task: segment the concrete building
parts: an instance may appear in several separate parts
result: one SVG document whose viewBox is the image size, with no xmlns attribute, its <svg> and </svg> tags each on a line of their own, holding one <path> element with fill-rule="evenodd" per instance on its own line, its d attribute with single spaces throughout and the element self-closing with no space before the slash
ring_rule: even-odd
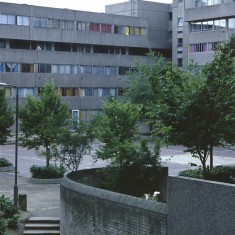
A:
<svg viewBox="0 0 235 235">
<path fill-rule="evenodd" d="M 234 0 L 173 0 L 172 13 L 173 17 L 172 26 L 172 58 L 173 62 L 182 67 L 188 64 L 188 62 L 192 61 L 196 63 L 200 66 L 212 60 L 214 51 L 218 43 L 225 42 L 231 35 L 235 33 L 235 4 Z"/>
<path fill-rule="evenodd" d="M 78 116 L 85 121 L 91 118 L 96 111 L 101 109 L 102 100 L 110 96 L 119 97 L 122 92 L 122 81 L 124 76 L 130 69 L 136 59 L 145 58 L 150 48 L 160 52 L 166 57 L 171 58 L 171 39 L 169 39 L 169 31 L 171 31 L 169 15 L 169 4 L 162 4 L 144 1 L 130 1 L 120 5 L 125 11 L 122 15 L 114 11 L 116 5 L 106 7 L 108 13 L 98 13 L 34 6 L 22 4 L 0 3 L 0 82 L 14 85 L 18 87 L 20 102 L 24 104 L 26 95 L 29 94 L 37 96 L 39 88 L 45 84 L 45 80 L 53 80 L 60 91 L 64 100 L 69 103 L 69 107 L 74 116 Z M 11 105 L 15 103 L 16 90 L 10 87 L 7 91 Z"/>
</svg>

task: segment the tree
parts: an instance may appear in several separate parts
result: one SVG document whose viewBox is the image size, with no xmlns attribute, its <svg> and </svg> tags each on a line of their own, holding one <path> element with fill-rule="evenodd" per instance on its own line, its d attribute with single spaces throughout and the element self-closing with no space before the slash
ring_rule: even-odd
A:
<svg viewBox="0 0 235 235">
<path fill-rule="evenodd" d="M 184 145 L 193 156 L 200 159 L 204 170 L 204 175 L 206 175 L 206 163 L 209 156 L 213 164 L 213 147 L 218 146 L 223 146 L 227 143 L 234 144 L 235 124 L 235 98 L 234 55 L 235 41 L 233 37 L 228 43 L 222 45 L 215 54 L 213 61 L 202 69 L 202 73 L 196 74 L 189 73 L 188 71 L 180 71 L 173 65 L 169 65 L 164 72 L 164 76 L 155 78 L 154 82 L 151 83 L 154 91 L 159 90 L 154 94 L 158 95 L 154 111 L 157 118 L 156 123 L 157 131 L 159 131 L 167 144 Z"/>
<path fill-rule="evenodd" d="M 167 64 L 166 60 L 159 54 L 157 54 L 150 52 L 146 61 L 137 61 L 134 65 L 128 77 L 126 84 L 126 88 L 124 91 L 124 96 L 133 103 L 136 104 L 141 105 L 142 109 L 141 110 L 141 118 L 147 119 L 147 123 L 148 123 L 150 127 L 151 132 L 152 127 L 155 117 L 153 117 L 151 111 L 156 102 L 156 93 L 153 89 L 152 82 L 161 81 L 154 79 L 159 76 L 162 76 L 162 72 L 165 71 Z M 155 83 L 154 87 L 158 87 Z"/>
<path fill-rule="evenodd" d="M 10 135 L 10 130 L 9 128 L 13 125 L 14 121 L 13 113 L 8 106 L 5 96 L 5 91 L 4 89 L 0 89 L 0 144 L 3 145 L 7 140 L 7 139 Z"/>
<path fill-rule="evenodd" d="M 112 99 L 113 100 L 104 102 L 103 107 L 103 113 L 100 114 L 97 119 L 96 122 L 98 126 L 97 130 L 98 138 L 102 143 L 101 147 L 96 152 L 98 158 L 104 159 L 110 159 L 113 165 L 120 166 L 120 167 L 129 163 L 130 161 L 129 157 L 134 155 L 134 148 L 133 143 L 137 129 L 137 122 L 139 118 L 140 112 L 141 107 L 131 104 L 130 102 L 122 103 L 116 100 Z"/>
<path fill-rule="evenodd" d="M 41 92 L 40 93 L 38 98 L 31 96 L 27 96 L 27 102 L 25 106 L 20 109 L 20 116 L 22 136 L 21 135 L 22 146 L 26 147 L 29 149 L 34 149 L 39 152 L 39 151 L 42 146 L 45 150 L 40 153 L 46 157 L 46 165 L 49 166 L 51 158 L 50 151 L 51 146 L 56 142 L 59 132 L 63 129 L 67 119 L 68 112 L 68 108 L 67 104 L 61 101 L 61 97 L 54 85 L 54 83 L 46 83 Z"/>
<path fill-rule="evenodd" d="M 91 152 L 92 148 L 92 144 L 94 140 L 95 136 L 93 125 L 92 123 L 86 123 L 81 121 L 77 124 L 76 128 L 72 123 L 73 129 L 73 130 L 68 129 L 64 129 L 59 135 L 55 145 L 53 146 L 52 150 L 52 154 L 63 164 L 71 171 L 74 172 L 74 171 L 78 171 L 79 167 L 80 164 L 83 159 L 83 157 Z"/>
</svg>

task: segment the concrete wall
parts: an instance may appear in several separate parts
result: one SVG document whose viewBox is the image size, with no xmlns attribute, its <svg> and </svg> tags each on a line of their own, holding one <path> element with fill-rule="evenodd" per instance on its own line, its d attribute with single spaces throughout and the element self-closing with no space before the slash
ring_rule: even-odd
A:
<svg viewBox="0 0 235 235">
<path fill-rule="evenodd" d="M 134 235 L 138 234 L 145 235 L 166 235 L 167 208 L 165 203 L 158 203 L 148 200 L 125 195 L 91 187 L 74 182 L 65 177 L 61 183 L 61 203 L 60 207 L 61 209 L 61 234 L 64 235 L 113 235 Z"/>
<path fill-rule="evenodd" d="M 235 234 L 235 185 L 222 183 L 199 180 L 181 177 L 168 177 L 168 234 L 172 235 L 230 235 Z"/>
</svg>

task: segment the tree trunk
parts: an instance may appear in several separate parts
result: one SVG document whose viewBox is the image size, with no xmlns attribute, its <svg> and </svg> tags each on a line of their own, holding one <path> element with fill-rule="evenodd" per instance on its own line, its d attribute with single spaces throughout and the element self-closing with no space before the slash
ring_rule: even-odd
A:
<svg viewBox="0 0 235 235">
<path fill-rule="evenodd" d="M 47 145 L 46 150 L 46 166 L 48 167 L 50 164 L 50 149 Z"/>
<path fill-rule="evenodd" d="M 213 145 L 210 145 L 210 169 L 214 168 L 213 167 Z"/>
</svg>

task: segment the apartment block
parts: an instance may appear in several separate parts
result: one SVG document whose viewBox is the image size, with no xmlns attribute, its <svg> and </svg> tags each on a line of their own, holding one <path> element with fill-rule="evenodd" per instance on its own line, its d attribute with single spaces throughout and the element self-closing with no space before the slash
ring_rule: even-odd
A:
<svg viewBox="0 0 235 235">
<path fill-rule="evenodd" d="M 186 66 L 189 62 L 193 62 L 199 65 L 199 66 L 211 61 L 213 57 L 213 54 L 218 43 L 222 43 L 227 41 L 231 35 L 235 33 L 235 4 L 234 0 L 174 0 L 172 6 L 172 13 L 173 17 L 172 24 L 172 60 L 180 67 Z"/>
<path fill-rule="evenodd" d="M 14 85 L 18 88 L 20 103 L 25 104 L 27 94 L 37 96 L 38 92 L 45 82 L 53 80 L 63 99 L 68 102 L 71 111 L 82 120 L 89 120 L 95 113 L 101 109 L 102 101 L 110 97 L 121 97 L 123 89 L 123 80 L 135 61 L 141 59 L 146 59 L 146 53 L 151 49 L 160 52 L 166 57 L 171 58 L 171 39 L 169 39 L 170 24 L 169 15 L 169 4 L 158 4 L 150 2 L 139 1 L 138 14 L 134 14 L 133 1 L 127 1 L 125 8 L 131 13 L 122 15 L 113 13 L 111 9 L 116 6 L 110 6 L 110 10 L 105 13 L 97 13 L 35 6 L 23 4 L 16 4 L 0 2 L 0 82 Z M 16 88 L 7 88 L 7 94 L 10 105 L 15 106 Z"/>
</svg>

